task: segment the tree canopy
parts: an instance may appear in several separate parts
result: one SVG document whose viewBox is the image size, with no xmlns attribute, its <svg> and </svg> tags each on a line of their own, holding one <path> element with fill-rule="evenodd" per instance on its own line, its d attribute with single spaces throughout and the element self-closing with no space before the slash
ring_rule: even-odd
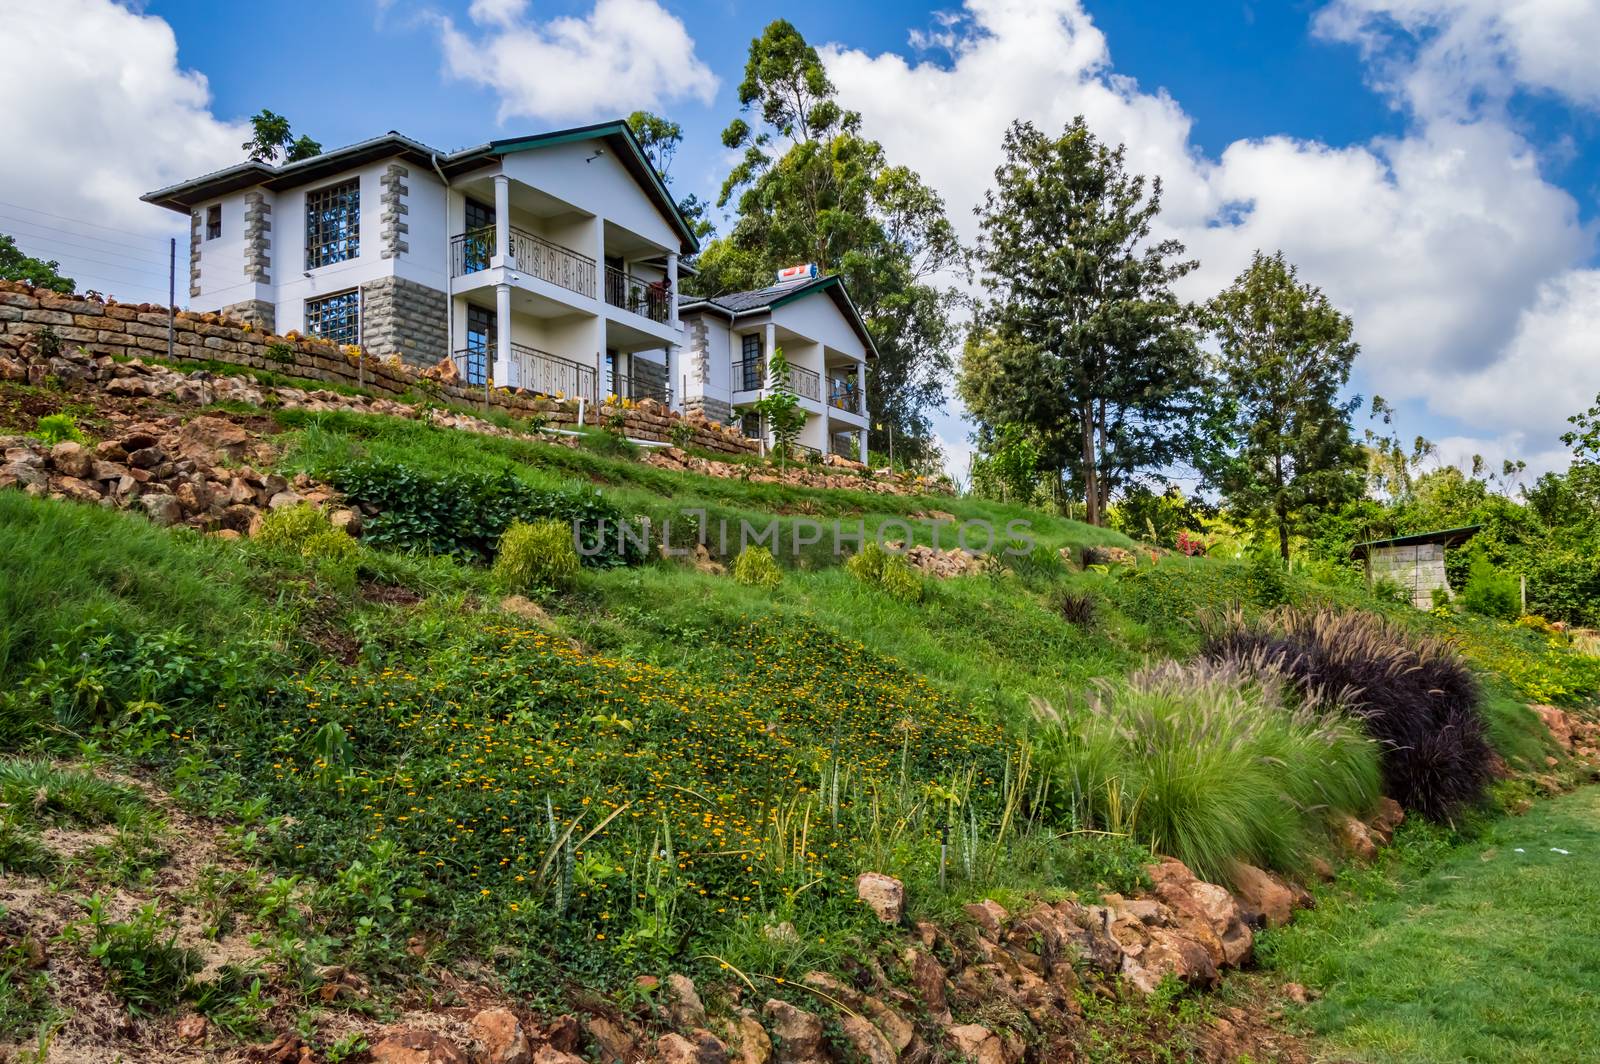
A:
<svg viewBox="0 0 1600 1064">
<path fill-rule="evenodd" d="M 868 389 L 874 423 L 869 444 L 881 449 L 893 431 L 897 453 L 926 454 L 933 449 L 927 411 L 942 406 L 956 335 L 951 319 L 958 299 L 948 280 L 965 269 L 964 254 L 939 196 L 911 169 L 890 164 L 881 145 L 860 135 L 860 115 L 842 107 L 817 53 L 791 23 L 777 19 L 752 44 L 738 93 L 742 112 L 723 131 L 724 145 L 744 152 L 725 180 L 716 205 L 735 209 L 732 230 L 709 245 L 699 258 L 696 291 L 709 295 L 770 285 L 778 268 L 809 262 L 844 279 L 880 355 L 870 363 Z"/>
<path fill-rule="evenodd" d="M 626 121 L 652 165 L 667 185 L 671 185 L 671 165 L 682 142 L 683 132 L 680 124 L 647 111 L 639 110 L 629 115 Z M 688 221 L 697 239 L 704 240 L 713 234 L 714 226 L 709 216 L 709 205 L 691 192 L 679 200 L 676 206 Z"/>
<path fill-rule="evenodd" d="M 1099 524 L 1113 493 L 1134 483 L 1141 474 L 1193 457 L 1202 375 L 1191 311 L 1174 296 L 1171 285 L 1195 267 L 1178 241 L 1153 239 L 1152 224 L 1160 210 L 1161 184 L 1126 172 L 1123 147 L 1110 148 L 1097 139 L 1080 116 L 1054 137 L 1025 122 L 1014 123 L 1004 137 L 1005 158 L 978 212 L 981 232 L 977 255 L 985 295 L 964 353 L 958 391 L 980 424 L 980 444 L 1008 423 L 1028 426 L 1042 443 L 1042 467 L 1069 478 L 1085 500 L 1088 521 Z"/>
<path fill-rule="evenodd" d="M 294 137 L 288 119 L 267 109 L 263 109 L 250 119 L 253 132 L 251 139 L 240 145 L 251 160 L 272 164 L 293 162 L 316 156 L 322 152 L 321 144 L 305 135 Z"/>
<path fill-rule="evenodd" d="M 0 279 L 25 282 L 39 288 L 44 288 L 68 295 L 76 290 L 74 280 L 59 273 L 59 261 L 29 257 L 19 248 L 14 238 L 0 232 Z"/>
</svg>

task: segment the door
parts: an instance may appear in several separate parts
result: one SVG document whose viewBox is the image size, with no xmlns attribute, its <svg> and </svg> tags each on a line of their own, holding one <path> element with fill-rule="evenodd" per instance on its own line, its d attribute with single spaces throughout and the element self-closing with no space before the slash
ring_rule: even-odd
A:
<svg viewBox="0 0 1600 1064">
<path fill-rule="evenodd" d="M 487 268 L 496 246 L 494 208 L 469 198 L 465 202 L 465 228 L 463 273 L 476 272 Z"/>
<path fill-rule="evenodd" d="M 466 349 L 465 364 L 462 368 L 468 385 L 482 386 L 487 380 L 487 367 L 494 356 L 497 342 L 495 316 L 494 312 L 469 304 L 467 312 Z"/>
</svg>

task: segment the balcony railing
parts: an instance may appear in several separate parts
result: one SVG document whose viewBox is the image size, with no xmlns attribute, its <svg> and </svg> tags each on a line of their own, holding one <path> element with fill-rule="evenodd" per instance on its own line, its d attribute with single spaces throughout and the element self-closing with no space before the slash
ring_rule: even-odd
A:
<svg viewBox="0 0 1600 1064">
<path fill-rule="evenodd" d="M 611 393 L 619 398 L 627 398 L 635 400 L 652 399 L 664 404 L 670 404 L 671 390 L 663 379 L 652 377 L 646 378 L 625 374 L 612 373 Z"/>
<path fill-rule="evenodd" d="M 597 279 L 595 260 L 544 238 L 512 226 L 508 233 L 509 267 L 589 298 L 595 297 Z M 488 269 L 496 247 L 496 227 L 491 225 L 460 234 L 451 240 L 451 260 L 452 278 Z"/>
<path fill-rule="evenodd" d="M 519 388 L 551 397 L 596 399 L 596 369 L 529 346 L 513 343 L 511 347 L 511 359 L 506 380 L 493 379 L 492 384 L 497 387 Z M 497 355 L 494 345 L 484 348 L 475 347 L 456 351 L 453 357 L 466 383 L 475 386 L 485 384 L 485 374 L 493 368 Z"/>
<path fill-rule="evenodd" d="M 768 386 L 765 359 L 746 359 L 732 363 L 732 383 L 734 391 L 750 391 L 759 390 Z M 790 387 L 798 397 L 821 401 L 821 376 L 815 371 L 791 365 L 788 382 Z"/>
<path fill-rule="evenodd" d="M 845 378 L 830 377 L 828 403 L 830 407 L 864 416 L 862 398 L 857 380 Z"/>
<path fill-rule="evenodd" d="M 625 309 L 660 323 L 668 322 L 670 315 L 670 302 L 673 296 L 665 281 L 648 281 L 607 265 L 605 272 L 605 301 L 610 305 Z"/>
</svg>

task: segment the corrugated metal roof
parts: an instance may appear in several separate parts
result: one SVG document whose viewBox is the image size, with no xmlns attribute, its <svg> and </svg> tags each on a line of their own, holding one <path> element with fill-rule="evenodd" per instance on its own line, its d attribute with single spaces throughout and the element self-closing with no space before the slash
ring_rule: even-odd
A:
<svg viewBox="0 0 1600 1064">
<path fill-rule="evenodd" d="M 1359 543 L 1353 546 L 1351 551 L 1352 557 L 1361 557 L 1372 549 L 1390 547 L 1417 545 L 1436 542 L 1448 545 L 1464 541 L 1481 529 L 1481 525 L 1474 524 L 1449 529 L 1413 534 L 1385 539 Z"/>
</svg>

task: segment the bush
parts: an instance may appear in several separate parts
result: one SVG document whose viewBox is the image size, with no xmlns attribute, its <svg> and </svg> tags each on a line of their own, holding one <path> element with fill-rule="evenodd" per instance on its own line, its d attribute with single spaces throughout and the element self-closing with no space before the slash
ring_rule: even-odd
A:
<svg viewBox="0 0 1600 1064">
<path fill-rule="evenodd" d="M 363 539 L 371 545 L 447 555 L 483 563 L 495 558 L 501 538 L 513 522 L 551 518 L 577 527 L 583 563 L 596 568 L 638 564 L 646 559 L 641 541 L 618 534 L 624 519 L 622 513 L 595 491 L 586 489 L 543 490 L 532 487 L 507 470 L 496 473 L 469 472 L 444 475 L 427 474 L 397 462 L 365 461 L 335 469 L 332 479 L 352 502 L 373 505 L 380 513 L 364 531 Z"/>
<path fill-rule="evenodd" d="M 1177 857 L 1203 876 L 1226 879 L 1236 861 L 1284 869 L 1296 869 L 1326 836 L 1327 819 L 1334 813 L 1364 813 L 1377 798 L 1379 778 L 1376 745 L 1340 712 L 1285 700 L 1284 683 L 1267 671 L 1250 672 L 1231 664 L 1179 664 L 1170 662 L 1141 671 L 1120 684 L 1103 684 L 1089 700 L 1086 711 L 1064 718 L 1042 702 L 1037 705 L 1046 727 L 1044 747 L 1069 824 L 1133 836 L 1156 852 Z"/>
<path fill-rule="evenodd" d="M 63 413 L 56 413 L 39 418 L 35 428 L 34 435 L 48 446 L 65 441 L 85 442 L 85 438 L 72 415 Z"/>
<path fill-rule="evenodd" d="M 1076 627 L 1083 629 L 1093 628 L 1098 618 L 1097 598 L 1089 592 L 1063 589 L 1056 592 L 1052 597 L 1051 604 L 1054 610 L 1065 620 Z"/>
<path fill-rule="evenodd" d="M 1514 620 L 1520 613 L 1520 593 L 1517 581 L 1509 574 L 1499 571 L 1485 557 L 1477 556 L 1471 562 L 1468 579 L 1461 593 L 1462 603 L 1466 609 L 1477 614 L 1503 620 Z"/>
<path fill-rule="evenodd" d="M 328 518 L 309 503 L 301 503 L 293 506 L 271 511 L 264 516 L 260 527 L 253 538 L 260 545 L 273 548 L 291 550 L 297 553 L 303 553 L 307 543 L 314 538 L 333 531 Z"/>
<path fill-rule="evenodd" d="M 494 574 L 510 592 L 569 588 L 580 570 L 580 559 L 574 546 L 571 527 L 559 521 L 546 519 L 530 523 L 516 522 L 504 533 L 493 569 Z"/>
<path fill-rule="evenodd" d="M 893 598 L 906 602 L 921 601 L 924 591 L 922 583 L 906 561 L 874 542 L 868 544 L 859 552 L 847 560 L 846 567 L 860 581 L 878 586 Z"/>
<path fill-rule="evenodd" d="M 1279 671 L 1294 682 L 1305 697 L 1347 710 L 1382 747 L 1384 791 L 1408 809 L 1435 820 L 1449 819 L 1462 807 L 1483 797 L 1494 755 L 1486 737 L 1478 682 L 1463 659 L 1447 643 L 1411 632 L 1397 623 L 1370 613 L 1286 610 L 1274 614 L 1258 627 L 1236 626 L 1209 639 L 1204 652 L 1211 660 L 1234 663 L 1250 671 Z"/>
<path fill-rule="evenodd" d="M 331 528 L 313 533 L 302 541 L 300 551 L 303 556 L 320 562 L 346 562 L 358 557 L 360 553 L 360 544 L 346 533 Z"/>
<path fill-rule="evenodd" d="M 1430 591 L 1431 608 L 1448 610 L 1451 605 L 1451 596 L 1449 590 L 1444 587 L 1435 587 Z"/>
<path fill-rule="evenodd" d="M 781 583 L 783 574 L 772 554 L 766 547 L 751 545 L 742 549 L 735 559 L 732 572 L 736 581 L 747 586 L 772 588 Z"/>
<path fill-rule="evenodd" d="M 127 921 L 111 920 L 105 899 L 97 896 L 90 900 L 86 924 L 70 925 L 63 937 L 85 946 L 87 951 L 109 974 L 111 987 L 134 1016 L 166 1011 L 178 1003 L 191 978 L 203 965 L 197 952 L 177 945 L 177 929 L 153 902 L 137 909 Z"/>
</svg>

